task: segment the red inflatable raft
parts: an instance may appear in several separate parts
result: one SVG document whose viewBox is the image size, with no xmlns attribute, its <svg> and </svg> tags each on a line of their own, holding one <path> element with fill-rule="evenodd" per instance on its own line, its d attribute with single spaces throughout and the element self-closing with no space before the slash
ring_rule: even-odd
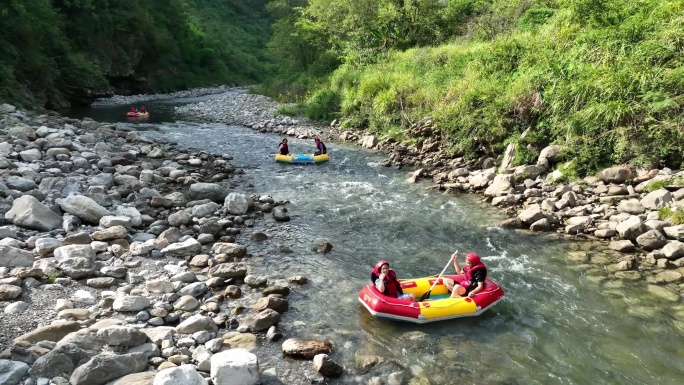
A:
<svg viewBox="0 0 684 385">
<path fill-rule="evenodd" d="M 417 302 L 385 296 L 376 289 L 374 285 L 368 285 L 361 289 L 358 296 L 359 300 L 374 317 L 417 323 L 426 323 L 443 320 L 472 316 L 477 316 L 491 307 L 503 298 L 504 294 L 503 289 L 491 280 L 486 279 L 484 289 L 470 298 L 465 297 L 457 298 L 449 298 L 449 294 L 441 278 L 432 291 L 429 299 L 422 302 Z M 417 299 L 427 292 L 438 276 L 400 280 L 403 291 L 413 293 Z M 446 276 L 459 282 L 463 279 L 462 275 Z"/>
</svg>

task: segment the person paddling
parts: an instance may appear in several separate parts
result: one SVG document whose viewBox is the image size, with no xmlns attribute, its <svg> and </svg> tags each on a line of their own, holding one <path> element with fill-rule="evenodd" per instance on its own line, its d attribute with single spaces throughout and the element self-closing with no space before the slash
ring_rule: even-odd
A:
<svg viewBox="0 0 684 385">
<path fill-rule="evenodd" d="M 389 262 L 385 260 L 381 260 L 376 265 L 371 274 L 371 280 L 375 286 L 376 289 L 387 296 L 406 300 L 415 301 L 415 296 L 411 293 L 404 293 L 394 271 L 389 268 Z"/>
<path fill-rule="evenodd" d="M 285 138 L 283 138 L 279 146 L 279 153 L 282 155 L 289 155 L 288 142 L 289 141 Z"/>
<path fill-rule="evenodd" d="M 443 278 L 443 282 L 451 294 L 452 298 L 463 296 L 471 297 L 484 289 L 484 284 L 487 274 L 487 270 L 485 266 L 481 261 L 477 253 L 469 253 L 465 255 L 466 262 L 466 266 L 462 269 L 459 264 L 457 258 L 457 251 L 452 256 L 453 263 L 457 274 L 464 276 L 464 279 L 459 283 L 449 278 Z"/>
<path fill-rule="evenodd" d="M 323 142 L 317 137 L 314 138 L 315 142 L 317 151 L 313 154 L 316 156 L 324 154 L 327 154 L 327 148 Z"/>
</svg>

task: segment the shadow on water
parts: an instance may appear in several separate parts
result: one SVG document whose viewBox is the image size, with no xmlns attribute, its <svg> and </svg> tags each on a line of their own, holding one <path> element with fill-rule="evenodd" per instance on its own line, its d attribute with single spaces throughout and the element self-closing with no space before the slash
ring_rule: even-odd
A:
<svg viewBox="0 0 684 385">
<path fill-rule="evenodd" d="M 684 384 L 684 349 L 681 343 L 684 330 L 684 308 L 675 288 L 652 289 L 642 279 L 634 281 L 618 279 L 609 269 L 620 256 L 604 250 L 606 246 L 587 242 L 567 242 L 550 235 L 534 235 L 504 230 L 493 225 L 504 217 L 472 196 L 450 196 L 405 183 L 406 174 L 382 166 L 384 156 L 344 144 L 328 143 L 332 161 L 323 165 L 282 165 L 273 160 L 280 138 L 236 126 L 177 122 L 160 124 L 148 135 L 194 148 L 233 156 L 233 165 L 247 171 L 231 183 L 231 188 L 248 193 L 271 194 L 274 198 L 289 201 L 290 223 L 274 225 L 267 219 L 258 225 L 270 237 L 261 245 L 250 245 L 250 252 L 257 256 L 249 274 L 262 274 L 274 279 L 302 274 L 311 280 L 305 288 L 292 290 L 290 306 L 279 326 L 286 336 L 332 340 L 335 347 L 333 358 L 357 372 L 383 376 L 402 367 L 414 378 L 413 384 L 445 384 L 450 382 L 500 384 Z M 388 259 L 400 278 L 438 274 L 454 249 L 478 252 L 487 265 L 490 278 L 500 284 L 506 292 L 505 300 L 478 317 L 418 325 L 379 320 L 371 317 L 357 301 L 358 290 L 369 282 L 369 273 L 377 260 Z M 310 152 L 314 142 L 291 138 L 290 147 L 293 152 Z M 332 252 L 321 256 L 311 248 L 320 239 L 334 244 Z M 363 369 L 364 357 L 381 356 L 382 361 Z M 357 383 L 355 376 L 346 376 L 335 383 Z"/>
</svg>

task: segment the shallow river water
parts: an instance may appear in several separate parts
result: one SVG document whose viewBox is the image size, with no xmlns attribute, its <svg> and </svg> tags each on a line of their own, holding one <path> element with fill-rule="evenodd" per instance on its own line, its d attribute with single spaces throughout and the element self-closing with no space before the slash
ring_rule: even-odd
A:
<svg viewBox="0 0 684 385">
<path fill-rule="evenodd" d="M 304 274 L 312 283 L 292 293 L 290 310 L 283 317 L 281 329 L 287 337 L 330 339 L 336 348 L 331 358 L 354 370 L 334 383 L 366 383 L 372 375 L 384 376 L 402 366 L 411 384 L 684 384 L 684 306 L 673 288 L 652 285 L 629 274 L 619 279 L 609 269 L 620 256 L 606 251 L 602 244 L 561 240 L 552 235 L 533 235 L 505 230 L 494 225 L 504 217 L 474 196 L 452 196 L 425 189 L 425 185 L 404 183 L 407 173 L 382 166 L 385 156 L 345 144 L 327 143 L 332 161 L 319 166 L 281 165 L 272 160 L 280 138 L 241 127 L 175 121 L 168 108 L 166 123 L 139 124 L 138 128 L 154 128 L 156 135 L 185 146 L 234 156 L 233 165 L 246 171 L 233 186 L 243 192 L 267 194 L 291 202 L 286 206 L 293 220 L 285 225 L 260 224 L 269 239 L 253 252 L 261 273 L 281 277 Z M 370 269 L 380 259 L 388 259 L 400 278 L 438 274 L 454 250 L 478 252 L 489 269 L 489 277 L 505 288 L 505 299 L 479 317 L 421 325 L 404 324 L 374 319 L 357 300 L 358 289 L 369 282 Z M 312 152 L 314 142 L 289 138 L 291 152 Z M 375 354 L 386 360 L 366 373 L 356 367 Z M 334 245 L 331 254 L 316 254 L 312 248 L 319 239 Z M 107 107 L 91 117 L 107 121 Z"/>
</svg>

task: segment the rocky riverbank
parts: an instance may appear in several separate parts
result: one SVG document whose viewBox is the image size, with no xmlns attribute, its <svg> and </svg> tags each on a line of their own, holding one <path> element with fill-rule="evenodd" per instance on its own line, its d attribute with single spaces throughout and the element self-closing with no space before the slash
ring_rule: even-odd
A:
<svg viewBox="0 0 684 385">
<path fill-rule="evenodd" d="M 307 289 L 307 278 L 260 274 L 255 250 L 270 236 L 256 229 L 265 226 L 277 232 L 279 224 L 290 220 L 285 205 L 265 194 L 247 195 L 227 188 L 241 171 L 230 164 L 231 155 L 197 152 L 153 141 L 143 134 L 110 124 L 64 118 L 55 114 L 38 115 L 0 104 L 0 209 L 3 219 L 0 234 L 0 384 L 120 385 L 212 384 L 301 383 L 321 383 L 343 374 L 343 368 L 328 356 L 335 349 L 330 342 L 299 336 L 287 339 L 277 348 L 284 356 L 306 359 L 285 363 L 282 355 L 263 355 L 283 336 L 279 327 L 288 308 L 288 294 Z"/>
<path fill-rule="evenodd" d="M 218 87 L 196 88 L 188 90 L 164 94 L 145 94 L 125 96 L 117 95 L 111 97 L 98 99 L 93 102 L 92 105 L 97 106 L 102 106 L 139 103 L 151 100 L 166 100 L 184 98 L 193 98 L 208 95 L 225 93 L 229 91 L 243 91 L 245 87 L 238 87 L 216 86 Z"/>
<path fill-rule="evenodd" d="M 665 169 L 636 169 L 628 165 L 621 165 L 604 170 L 597 175 L 570 181 L 562 171 L 573 166 L 563 160 L 561 146 L 550 146 L 541 150 L 537 163 L 530 165 L 513 166 L 516 149 L 512 143 L 498 166 L 492 158 L 468 160 L 448 155 L 443 145 L 434 135 L 437 131 L 429 119 L 414 124 L 409 131 L 416 143 L 400 142 L 391 139 L 383 140 L 368 132 L 342 129 L 335 121 L 329 126 L 321 126 L 307 120 L 278 115 L 278 104 L 264 96 L 235 93 L 218 95 L 210 100 L 177 108 L 178 113 L 200 120 L 243 125 L 262 132 L 308 138 L 318 135 L 328 139 L 355 143 L 363 147 L 388 153 L 387 165 L 410 169 L 408 183 L 430 180 L 433 188 L 451 193 L 476 193 L 495 206 L 504 209 L 511 219 L 500 223 L 502 227 L 540 232 L 556 232 L 575 239 L 592 239 L 605 241 L 609 248 L 626 254 L 610 271 L 618 276 L 633 279 L 647 278 L 651 283 L 684 283 L 684 171 Z"/>
</svg>

